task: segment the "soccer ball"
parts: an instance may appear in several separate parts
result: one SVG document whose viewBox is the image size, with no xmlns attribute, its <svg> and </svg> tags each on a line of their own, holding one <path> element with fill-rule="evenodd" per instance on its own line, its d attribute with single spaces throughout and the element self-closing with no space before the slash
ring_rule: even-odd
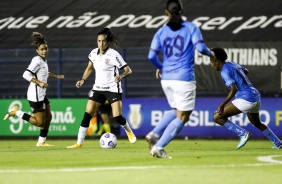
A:
<svg viewBox="0 0 282 184">
<path fill-rule="evenodd" d="M 103 148 L 115 148 L 117 144 L 117 140 L 116 136 L 112 133 L 105 133 L 101 136 L 100 141 L 100 146 Z"/>
</svg>

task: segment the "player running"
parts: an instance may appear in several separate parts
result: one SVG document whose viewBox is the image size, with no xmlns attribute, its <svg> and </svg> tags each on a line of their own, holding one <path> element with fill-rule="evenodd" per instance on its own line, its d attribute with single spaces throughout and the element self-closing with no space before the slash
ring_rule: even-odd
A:
<svg viewBox="0 0 282 184">
<path fill-rule="evenodd" d="M 93 86 L 92 92 L 89 97 L 88 101 L 86 105 L 86 111 L 83 118 L 78 132 L 78 136 L 77 143 L 71 146 L 66 147 L 69 148 L 78 148 L 82 147 L 92 116 L 97 112 L 101 105 L 105 103 L 107 99 L 111 105 L 113 118 L 118 123 L 123 127 L 127 135 L 130 142 L 135 144 L 136 140 L 136 137 L 130 127 L 126 120 L 122 115 L 122 89 L 121 80 L 132 73 L 132 71 L 125 61 L 117 51 L 109 47 L 109 43 L 115 46 L 118 46 L 118 42 L 117 37 L 113 34 L 109 28 L 103 28 L 97 35 L 97 42 L 98 48 L 92 50 L 88 57 L 89 59 L 88 65 L 85 70 L 81 80 L 77 81 L 76 85 L 77 89 L 81 87 L 90 75 L 95 68 L 95 82 Z M 119 74 L 119 69 L 123 69 L 125 71 L 121 74 Z"/>
<path fill-rule="evenodd" d="M 157 69 L 156 74 L 157 78 L 161 77 L 161 84 L 169 104 L 172 109 L 166 113 L 156 127 L 151 132 L 147 134 L 145 138 L 149 145 L 151 155 L 158 158 L 172 158 L 164 152 L 164 147 L 183 129 L 184 125 L 188 120 L 195 106 L 196 90 L 196 85 L 194 63 L 194 50 L 195 48 L 202 54 L 209 56 L 212 55 L 204 43 L 202 35 L 198 27 L 193 23 L 183 20 L 181 16 L 183 9 L 182 4 L 180 0 L 168 0 L 166 7 L 165 12 L 169 19 L 169 22 L 158 30 L 155 34 L 153 38 L 148 56 L 149 59 Z M 162 52 L 163 58 L 163 62 L 160 62 L 158 56 L 159 52 Z"/>
<path fill-rule="evenodd" d="M 248 74 L 248 70 L 242 66 L 235 63 L 226 61 L 227 55 L 223 48 L 218 47 L 211 49 L 213 55 L 215 56 L 210 59 L 212 67 L 217 71 L 220 71 L 222 79 L 227 87 L 230 88 L 230 91 L 226 98 L 219 106 L 216 112 L 213 117 L 214 122 L 220 125 L 225 127 L 236 134 L 240 137 L 240 141 L 237 147 L 238 149 L 244 146 L 248 140 L 252 137 L 252 134 L 243 128 L 235 124 L 227 119 L 230 117 L 239 114 L 243 112 L 247 114 L 249 121 L 265 135 L 268 139 L 272 141 L 274 145 L 273 148 L 282 149 L 282 143 L 280 139 L 272 132 L 272 130 L 260 121 L 259 113 L 260 107 L 260 95 L 257 89 L 255 89 L 246 75 Z M 235 97 L 235 98 L 230 104 L 229 102 Z"/>
<path fill-rule="evenodd" d="M 23 78 L 30 82 L 29 87 L 27 93 L 27 98 L 29 102 L 33 114 L 32 116 L 18 109 L 18 106 L 13 106 L 7 114 L 5 115 L 4 120 L 8 119 L 10 117 L 15 115 L 37 127 L 41 127 L 40 131 L 40 135 L 36 146 L 53 146 L 45 142 L 48 132 L 52 117 L 50 103 L 46 95 L 47 88 L 48 86 L 47 79 L 50 78 L 64 79 L 64 75 L 57 75 L 49 72 L 48 67 L 47 60 L 46 60 L 48 53 L 48 47 L 47 42 L 42 34 L 37 32 L 33 32 L 33 39 L 32 46 L 34 46 L 36 50 L 37 54 L 32 60 L 30 64 L 23 74 Z"/>
</svg>

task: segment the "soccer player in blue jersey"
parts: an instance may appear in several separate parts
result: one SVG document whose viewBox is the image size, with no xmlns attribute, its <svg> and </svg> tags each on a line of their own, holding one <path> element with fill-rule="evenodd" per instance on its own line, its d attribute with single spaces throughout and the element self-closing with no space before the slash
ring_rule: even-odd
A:
<svg viewBox="0 0 282 184">
<path fill-rule="evenodd" d="M 212 67 L 217 71 L 220 71 L 222 79 L 227 87 L 231 89 L 225 100 L 219 105 L 217 110 L 212 119 L 218 124 L 225 127 L 236 134 L 240 137 L 240 141 L 237 147 L 238 149 L 244 146 L 248 140 L 252 137 L 251 133 L 227 119 L 230 117 L 236 115 L 243 112 L 247 114 L 249 121 L 264 134 L 267 138 L 273 142 L 274 146 L 273 148 L 282 149 L 282 143 L 279 139 L 272 131 L 272 130 L 260 121 L 259 113 L 260 105 L 260 95 L 257 89 L 253 87 L 250 81 L 246 75 L 248 74 L 248 70 L 244 67 L 233 62 L 226 61 L 227 55 L 223 48 L 218 47 L 211 49 L 212 55 L 215 56 L 210 59 Z M 235 97 L 230 104 L 229 102 Z"/>
<path fill-rule="evenodd" d="M 161 77 L 161 84 L 169 104 L 172 109 L 164 114 L 163 118 L 153 130 L 147 134 L 145 138 L 149 145 L 151 155 L 158 158 L 172 158 L 164 152 L 164 147 L 183 129 L 184 125 L 188 120 L 195 106 L 196 88 L 194 60 L 194 49 L 197 49 L 201 54 L 209 56 L 212 55 L 206 46 L 199 28 L 194 24 L 187 21 L 183 21 L 181 15 L 183 11 L 183 7 L 180 0 L 168 0 L 165 11 L 169 19 L 168 23 L 159 29 L 155 34 L 153 38 L 148 56 L 149 59 L 157 69 L 156 74 L 157 78 Z M 162 63 L 158 57 L 158 53 L 162 51 L 163 59 Z"/>
</svg>

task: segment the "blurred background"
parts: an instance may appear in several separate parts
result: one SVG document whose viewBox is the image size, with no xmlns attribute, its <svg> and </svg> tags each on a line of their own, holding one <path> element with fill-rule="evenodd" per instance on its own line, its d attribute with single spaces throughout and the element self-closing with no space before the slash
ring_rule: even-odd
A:
<svg viewBox="0 0 282 184">
<path fill-rule="evenodd" d="M 89 91 L 94 83 L 95 75 L 91 75 L 82 88 L 78 89 L 75 86 L 76 81 L 80 79 L 88 62 L 88 55 L 92 49 L 96 48 L 96 33 L 104 27 L 109 27 L 121 39 L 121 46 L 117 49 L 124 58 L 133 71 L 132 75 L 123 81 L 124 114 L 139 136 L 144 136 L 154 126 L 165 111 L 169 109 L 160 85 L 159 80 L 155 79 L 155 67 L 148 61 L 147 56 L 152 38 L 157 29 L 166 23 L 167 19 L 164 13 L 166 1 L 162 0 L 151 1 L 145 0 L 134 1 L 126 0 L 109 0 L 105 1 L 91 0 L 51 0 L 47 1 L 39 0 L 11 0 L 9 1 L 0 1 L 0 112 L 4 115 L 12 104 L 20 104 L 25 111 L 30 111 L 26 98 L 28 83 L 21 76 L 36 53 L 35 49 L 30 46 L 32 32 L 36 31 L 45 35 L 49 48 L 48 64 L 50 72 L 66 75 L 64 80 L 49 79 L 47 95 L 51 100 L 53 117 L 50 136 L 76 136 Z M 184 8 L 183 18 L 194 23 L 201 29 L 205 42 L 209 48 L 219 46 L 225 48 L 228 54 L 228 59 L 243 65 L 250 70 L 249 77 L 255 87 L 262 93 L 262 120 L 275 130 L 279 130 L 277 135 L 282 136 L 280 122 L 282 77 L 281 73 L 282 65 L 282 2 L 275 0 L 262 1 L 256 0 L 239 0 L 235 1 L 229 0 L 222 1 L 218 0 L 182 1 Z M 233 137 L 219 127 L 215 126 L 211 117 L 221 100 L 227 95 L 228 91 L 221 80 L 219 74 L 210 67 L 209 59 L 196 52 L 195 56 L 197 87 L 197 105 L 190 121 L 180 135 L 187 137 Z M 0 123 L 0 136 L 31 136 L 39 134 L 37 130 L 21 120 L 10 118 L 9 123 Z M 236 118 L 238 124 L 253 129 L 244 116 Z M 260 131 L 253 136 L 261 137 Z M 116 132 L 122 136 L 124 132 Z"/>
</svg>

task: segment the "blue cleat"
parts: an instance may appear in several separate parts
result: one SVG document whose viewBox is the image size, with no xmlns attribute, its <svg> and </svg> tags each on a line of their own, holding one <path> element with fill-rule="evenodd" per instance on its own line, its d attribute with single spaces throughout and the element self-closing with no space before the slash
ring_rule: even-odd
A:
<svg viewBox="0 0 282 184">
<path fill-rule="evenodd" d="M 282 149 L 282 144 L 278 145 L 279 146 L 275 145 L 271 148 L 276 149 Z"/>
<path fill-rule="evenodd" d="M 252 134 L 251 133 L 247 131 L 244 135 L 240 137 L 240 141 L 237 147 L 237 149 L 239 149 L 244 146 L 247 142 L 252 136 Z"/>
</svg>

